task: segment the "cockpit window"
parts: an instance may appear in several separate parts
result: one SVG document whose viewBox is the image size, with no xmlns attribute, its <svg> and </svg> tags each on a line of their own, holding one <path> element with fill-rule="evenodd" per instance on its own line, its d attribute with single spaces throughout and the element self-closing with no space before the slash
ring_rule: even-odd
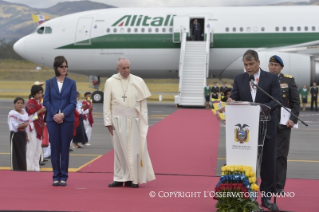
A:
<svg viewBox="0 0 319 212">
<path fill-rule="evenodd" d="M 50 27 L 45 27 L 45 34 L 51 34 L 52 32 L 52 28 Z"/>
<path fill-rule="evenodd" d="M 42 27 L 38 29 L 37 32 L 39 34 L 43 34 L 44 31 L 44 27 Z"/>
</svg>

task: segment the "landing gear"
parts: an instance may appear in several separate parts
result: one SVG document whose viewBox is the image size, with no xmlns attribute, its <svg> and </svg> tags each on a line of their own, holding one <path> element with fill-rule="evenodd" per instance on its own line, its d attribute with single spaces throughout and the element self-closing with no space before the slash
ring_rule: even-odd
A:
<svg viewBox="0 0 319 212">
<path fill-rule="evenodd" d="M 89 78 L 89 80 L 92 84 L 92 86 L 96 91 L 93 92 L 91 96 L 92 96 L 93 103 L 103 103 L 103 97 L 104 95 L 102 91 L 99 91 L 100 85 L 100 77 L 98 76 L 94 76 L 90 75 Z"/>
<path fill-rule="evenodd" d="M 99 91 L 95 91 L 92 93 L 92 97 L 93 103 L 102 103 L 103 101 L 103 92 Z"/>
</svg>

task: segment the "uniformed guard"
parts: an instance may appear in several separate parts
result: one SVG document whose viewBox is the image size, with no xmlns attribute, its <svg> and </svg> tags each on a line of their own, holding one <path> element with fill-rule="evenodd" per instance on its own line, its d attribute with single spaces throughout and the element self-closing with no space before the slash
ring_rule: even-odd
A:
<svg viewBox="0 0 319 212">
<path fill-rule="evenodd" d="M 229 88 L 226 86 L 226 82 L 223 82 L 223 86 L 220 87 L 220 90 L 221 96 L 224 96 L 225 91 Z"/>
<path fill-rule="evenodd" d="M 282 194 L 284 190 L 286 180 L 287 166 L 287 159 L 289 151 L 291 129 L 297 122 L 297 118 L 292 115 L 290 117 L 286 124 L 287 125 L 283 125 L 279 124 L 281 113 L 281 108 L 277 108 L 276 115 L 277 113 L 277 121 L 278 125 L 277 129 L 276 160 L 276 179 L 277 193 Z M 269 71 L 278 75 L 279 80 L 282 92 L 282 104 L 286 107 L 291 109 L 291 112 L 297 116 L 299 116 L 300 104 L 300 99 L 297 87 L 294 79 L 291 75 L 283 74 L 281 72 L 284 66 L 282 59 L 279 56 L 275 55 L 270 57 L 269 64 Z"/>
<path fill-rule="evenodd" d="M 219 87 L 217 86 L 217 82 L 215 82 L 214 85 L 211 90 L 213 100 L 214 99 L 218 99 Z"/>
<path fill-rule="evenodd" d="M 206 109 L 208 109 L 211 107 L 209 106 L 210 98 L 211 90 L 208 82 L 207 81 L 207 85 L 208 86 L 204 87 L 204 95 L 206 103 Z"/>
</svg>

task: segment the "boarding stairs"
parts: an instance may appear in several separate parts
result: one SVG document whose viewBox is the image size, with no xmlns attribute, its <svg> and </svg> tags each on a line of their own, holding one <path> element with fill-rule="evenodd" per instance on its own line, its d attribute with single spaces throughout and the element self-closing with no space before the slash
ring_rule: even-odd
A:
<svg viewBox="0 0 319 212">
<path fill-rule="evenodd" d="M 209 56 L 210 42 L 208 38 L 206 41 L 186 41 L 186 33 L 182 33 L 181 51 L 179 69 L 179 75 L 180 79 L 179 84 L 179 106 L 205 106 L 204 89 L 206 85 L 206 80 L 208 76 L 209 60 Z"/>
</svg>

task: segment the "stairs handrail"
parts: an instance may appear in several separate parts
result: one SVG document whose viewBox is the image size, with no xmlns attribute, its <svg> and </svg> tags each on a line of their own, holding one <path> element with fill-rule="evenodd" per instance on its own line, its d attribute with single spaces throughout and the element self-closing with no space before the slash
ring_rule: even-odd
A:
<svg viewBox="0 0 319 212">
<path fill-rule="evenodd" d="M 210 33 L 212 32 L 208 32 L 206 38 L 206 78 L 210 77 L 209 76 L 209 62 L 210 46 Z"/>
<path fill-rule="evenodd" d="M 179 77 L 180 81 L 179 86 L 179 94 L 182 89 L 182 83 L 181 83 L 183 76 L 183 72 L 184 62 L 186 47 L 186 42 L 187 32 L 186 34 L 185 30 L 181 29 L 182 38 L 181 41 L 180 59 L 179 68 Z"/>
</svg>

